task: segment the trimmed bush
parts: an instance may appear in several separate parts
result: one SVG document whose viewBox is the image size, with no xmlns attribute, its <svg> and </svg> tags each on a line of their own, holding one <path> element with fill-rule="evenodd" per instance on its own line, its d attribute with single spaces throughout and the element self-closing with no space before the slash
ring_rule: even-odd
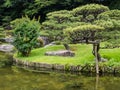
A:
<svg viewBox="0 0 120 90">
<path fill-rule="evenodd" d="M 24 18 L 13 20 L 15 21 L 11 22 L 13 26 L 15 31 L 14 32 L 14 45 L 18 51 L 19 52 L 23 55 L 21 56 L 29 56 L 29 55 L 31 51 L 34 47 L 35 45 L 36 47 L 37 41 L 37 40 L 39 32 L 40 26 L 39 22 L 35 20 L 36 19 L 31 20 L 27 17 L 22 17 Z"/>
</svg>

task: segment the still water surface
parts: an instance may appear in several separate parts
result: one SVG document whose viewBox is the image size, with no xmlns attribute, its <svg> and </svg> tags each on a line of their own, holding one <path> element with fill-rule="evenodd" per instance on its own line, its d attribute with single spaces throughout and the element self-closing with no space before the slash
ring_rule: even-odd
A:
<svg viewBox="0 0 120 90">
<path fill-rule="evenodd" d="M 118 76 L 103 76 L 97 77 L 93 76 L 79 75 L 67 73 L 68 74 L 62 73 L 57 73 L 53 72 L 49 73 L 40 73 L 32 72 L 21 69 L 14 66 L 10 67 L 2 68 L 0 68 L 0 90 L 120 90 L 120 77 Z"/>
</svg>

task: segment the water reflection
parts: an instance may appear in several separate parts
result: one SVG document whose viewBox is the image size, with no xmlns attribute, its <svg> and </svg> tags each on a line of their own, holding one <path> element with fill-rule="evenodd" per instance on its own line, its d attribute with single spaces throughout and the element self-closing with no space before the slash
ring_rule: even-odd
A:
<svg viewBox="0 0 120 90">
<path fill-rule="evenodd" d="M 96 78 L 95 89 L 96 90 L 100 89 L 98 88 L 99 82 L 99 75 L 97 73 Z"/>
<path fill-rule="evenodd" d="M 4 68 L 0 68 L 0 90 L 120 90 L 120 84 L 119 86 L 120 81 L 120 77 L 108 76 L 96 76 L 98 77 L 92 76 L 78 75 L 74 74 L 66 73 L 68 74 L 62 73 L 53 73 L 55 72 L 49 73 L 37 73 L 29 71 L 29 72 L 25 70 L 18 68 L 14 66 L 13 65 L 11 69 L 10 67 Z"/>
<path fill-rule="evenodd" d="M 0 67 L 4 67 L 10 65 L 12 65 L 12 53 L 6 53 L 0 52 Z"/>
</svg>

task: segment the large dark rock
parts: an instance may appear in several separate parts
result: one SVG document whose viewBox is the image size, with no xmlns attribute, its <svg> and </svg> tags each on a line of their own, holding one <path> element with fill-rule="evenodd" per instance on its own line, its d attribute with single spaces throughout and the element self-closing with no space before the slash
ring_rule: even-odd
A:
<svg viewBox="0 0 120 90">
<path fill-rule="evenodd" d="M 0 51 L 8 53 L 6 52 L 13 52 L 14 50 L 14 46 L 9 44 L 4 44 L 6 45 L 0 45 Z"/>
<path fill-rule="evenodd" d="M 71 56 L 71 57 L 75 56 L 75 53 L 71 51 L 67 50 L 62 50 L 58 51 L 50 51 L 45 53 L 46 56 Z"/>
<path fill-rule="evenodd" d="M 4 38 L 0 38 L 0 42 L 6 42 Z"/>
</svg>

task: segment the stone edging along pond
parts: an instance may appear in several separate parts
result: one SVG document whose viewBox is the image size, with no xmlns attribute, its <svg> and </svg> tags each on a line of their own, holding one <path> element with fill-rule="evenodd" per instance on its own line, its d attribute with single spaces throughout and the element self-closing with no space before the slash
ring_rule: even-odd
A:
<svg viewBox="0 0 120 90">
<path fill-rule="evenodd" d="M 79 65 L 74 66 L 76 65 L 71 65 L 65 64 L 67 65 L 55 64 L 50 64 L 37 62 L 33 62 L 25 61 L 14 58 L 13 59 L 13 63 L 18 66 L 30 68 L 32 67 L 37 70 L 40 70 L 37 68 L 43 68 L 49 70 L 53 70 L 64 71 L 68 71 L 72 72 L 70 71 L 75 72 L 88 72 L 95 73 L 95 65 L 91 65 L 87 64 L 83 66 Z M 120 66 L 118 67 L 112 67 L 104 65 L 103 66 L 99 66 L 99 72 L 102 73 L 111 73 L 115 74 L 116 73 L 120 73 Z"/>
</svg>

